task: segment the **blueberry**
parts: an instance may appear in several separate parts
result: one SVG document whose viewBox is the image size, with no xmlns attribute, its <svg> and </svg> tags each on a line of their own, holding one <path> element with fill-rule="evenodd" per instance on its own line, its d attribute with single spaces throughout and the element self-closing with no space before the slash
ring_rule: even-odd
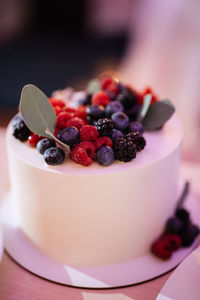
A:
<svg viewBox="0 0 200 300">
<path fill-rule="evenodd" d="M 63 150 L 60 148 L 56 147 L 52 147 L 48 149 L 44 152 L 44 158 L 45 162 L 49 165 L 59 165 L 63 163 L 61 162 L 63 162 L 65 158 L 65 154 Z"/>
<path fill-rule="evenodd" d="M 115 100 L 115 95 L 110 91 L 106 91 L 106 92 L 109 97 L 111 101 Z"/>
<path fill-rule="evenodd" d="M 127 129 L 129 125 L 129 119 L 127 115 L 123 112 L 117 112 L 115 113 L 111 116 L 111 118 L 112 120 L 115 128 L 123 131 Z"/>
<path fill-rule="evenodd" d="M 89 94 L 87 95 L 83 98 L 79 100 L 79 105 L 87 105 L 91 104 L 91 95 Z"/>
<path fill-rule="evenodd" d="M 144 125 L 143 127 L 142 123 L 135 121 L 131 122 L 130 121 L 129 127 L 129 131 L 136 131 L 141 133 L 141 135 L 144 131 Z"/>
<path fill-rule="evenodd" d="M 55 147 L 56 145 L 56 144 L 53 140 L 46 138 L 45 138 L 41 140 L 37 143 L 37 149 L 40 154 L 44 154 L 44 153 L 48 148 Z"/>
<path fill-rule="evenodd" d="M 171 217 L 173 218 L 169 218 L 167 221 L 166 227 L 166 231 L 169 233 L 179 234 L 183 232 L 184 230 L 184 226 L 183 222 L 179 219 L 175 217 Z"/>
<path fill-rule="evenodd" d="M 136 104 L 137 104 L 137 97 L 136 93 L 135 93 L 130 89 L 126 87 L 125 86 L 119 94 L 118 93 L 117 100 L 121 102 L 121 103 L 125 109 L 128 109 L 132 107 Z"/>
<path fill-rule="evenodd" d="M 195 225 L 189 225 L 185 231 L 181 234 L 182 245 L 183 247 L 187 247 L 191 246 L 195 239 L 198 235 L 200 231 L 198 227 Z"/>
<path fill-rule="evenodd" d="M 27 141 L 28 138 L 31 133 L 30 131 L 21 117 L 19 115 L 15 117 L 12 122 L 13 128 L 13 136 L 23 142 L 26 141 Z"/>
<path fill-rule="evenodd" d="M 124 137 L 124 135 L 121 131 L 117 129 L 113 129 L 111 137 L 112 140 L 113 138 L 113 140 L 117 138 L 118 137 Z"/>
<path fill-rule="evenodd" d="M 122 112 L 123 110 L 123 105 L 118 101 L 114 101 L 112 102 L 111 102 L 107 105 L 105 111 L 107 117 L 108 115 L 108 117 L 115 113 L 116 112 Z"/>
<path fill-rule="evenodd" d="M 115 157 L 114 156 L 114 152 L 112 148 L 108 146 L 103 146 L 97 150 L 96 155 L 96 159 L 98 163 L 102 165 L 107 166 L 111 165 L 114 161 Z"/>
<path fill-rule="evenodd" d="M 98 119 L 104 117 L 104 107 L 100 105 L 92 105 L 90 106 L 86 109 L 86 111 L 88 116 L 92 117 L 92 118 L 97 120 Z"/>
<path fill-rule="evenodd" d="M 80 137 L 79 132 L 77 128 L 70 126 L 72 127 L 65 128 L 58 132 L 57 136 L 59 140 L 68 145 L 71 147 L 78 143 L 80 139 Z"/>
<path fill-rule="evenodd" d="M 176 211 L 176 217 L 178 218 L 185 223 L 188 223 L 190 220 L 189 212 L 185 209 L 183 208 L 178 208 Z"/>
</svg>

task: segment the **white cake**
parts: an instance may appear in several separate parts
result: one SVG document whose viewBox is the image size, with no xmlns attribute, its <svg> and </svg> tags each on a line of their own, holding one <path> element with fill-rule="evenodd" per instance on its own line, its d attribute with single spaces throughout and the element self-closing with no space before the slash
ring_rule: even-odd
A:
<svg viewBox="0 0 200 300">
<path fill-rule="evenodd" d="M 45 164 L 42 156 L 26 144 L 19 141 L 12 136 L 12 125 L 8 127 L 7 136 L 8 156 L 12 190 L 18 213 L 20 227 L 25 234 L 43 253 L 56 260 L 73 266 L 93 266 L 120 263 L 139 257 L 148 253 L 152 243 L 160 234 L 168 217 L 173 214 L 176 202 L 177 185 L 179 176 L 180 155 L 182 136 L 182 129 L 178 119 L 175 114 L 164 126 L 162 130 L 144 134 L 147 144 L 145 150 L 138 154 L 136 159 L 128 163 L 115 162 L 110 167 L 104 167 L 94 163 L 88 167 L 79 166 L 70 160 L 66 160 L 61 166 L 50 167 Z"/>
</svg>

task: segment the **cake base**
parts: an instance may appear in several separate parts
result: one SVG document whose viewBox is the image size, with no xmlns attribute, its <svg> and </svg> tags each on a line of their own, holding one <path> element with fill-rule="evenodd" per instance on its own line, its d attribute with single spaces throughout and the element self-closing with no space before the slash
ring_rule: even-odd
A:
<svg viewBox="0 0 200 300">
<path fill-rule="evenodd" d="M 37 249 L 27 237 L 23 233 L 18 226 L 18 222 L 16 217 L 11 193 L 9 193 L 5 196 L 2 213 L 5 249 L 12 258 L 23 267 L 34 274 L 38 276 L 60 284 L 84 288 L 108 288 L 121 287 L 141 283 L 159 276 L 169 271 L 175 267 L 198 245 L 199 241 L 198 239 L 194 242 L 192 246 L 188 248 L 182 248 L 173 254 L 172 258 L 167 261 L 163 261 L 153 256 L 150 252 L 146 255 L 130 261 L 120 264 L 95 267 L 79 267 L 79 268 L 59 263 L 47 257 Z M 193 222 L 200 226 L 200 202 L 197 196 L 191 192 L 187 199 L 185 207 L 189 208 Z"/>
</svg>

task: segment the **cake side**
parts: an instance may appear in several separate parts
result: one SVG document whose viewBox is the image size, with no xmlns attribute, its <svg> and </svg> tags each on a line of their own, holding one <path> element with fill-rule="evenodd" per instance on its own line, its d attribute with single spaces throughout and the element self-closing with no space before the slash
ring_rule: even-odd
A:
<svg viewBox="0 0 200 300">
<path fill-rule="evenodd" d="M 88 169 L 74 164 L 69 161 L 65 164 L 52 168 L 45 165 L 40 156 L 34 157 L 36 151 L 14 139 L 9 126 L 7 136 L 8 155 L 12 189 L 17 205 L 21 229 L 44 253 L 66 264 L 85 266 L 92 266 L 119 263 L 129 260 L 147 253 L 152 242 L 160 233 L 166 220 L 174 209 L 176 201 L 176 192 L 179 173 L 182 130 L 179 121 L 175 115 L 164 127 L 162 131 L 151 133 L 146 133 L 147 146 L 144 152 L 138 154 L 137 160 L 125 164 L 116 162 L 108 168 L 103 167 L 94 163 Z"/>
</svg>

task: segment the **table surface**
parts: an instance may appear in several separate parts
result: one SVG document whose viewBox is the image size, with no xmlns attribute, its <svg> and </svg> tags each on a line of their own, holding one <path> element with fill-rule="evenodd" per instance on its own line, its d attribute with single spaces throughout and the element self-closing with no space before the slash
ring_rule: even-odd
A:
<svg viewBox="0 0 200 300">
<path fill-rule="evenodd" d="M 145 283 L 123 288 L 104 290 L 93 290 L 76 288 L 64 286 L 42 279 L 30 273 L 17 264 L 4 252 L 3 258 L 0 265 L 0 299 L 3 300 L 27 300 L 32 299 L 36 300 L 45 299 L 52 300 L 56 299 L 60 300 L 64 299 L 77 300 L 116 300 L 130 299 L 139 300 L 150 300 L 155 299 L 164 284 L 170 275 L 171 272 L 158 278 Z M 5 134 L 5 129 L 0 127 L 0 200 L 9 188 L 9 184 L 6 155 Z M 181 175 L 184 178 L 189 179 L 192 183 L 192 188 L 200 194 L 199 177 L 200 179 L 200 165 L 187 163 L 182 164 Z"/>
</svg>

